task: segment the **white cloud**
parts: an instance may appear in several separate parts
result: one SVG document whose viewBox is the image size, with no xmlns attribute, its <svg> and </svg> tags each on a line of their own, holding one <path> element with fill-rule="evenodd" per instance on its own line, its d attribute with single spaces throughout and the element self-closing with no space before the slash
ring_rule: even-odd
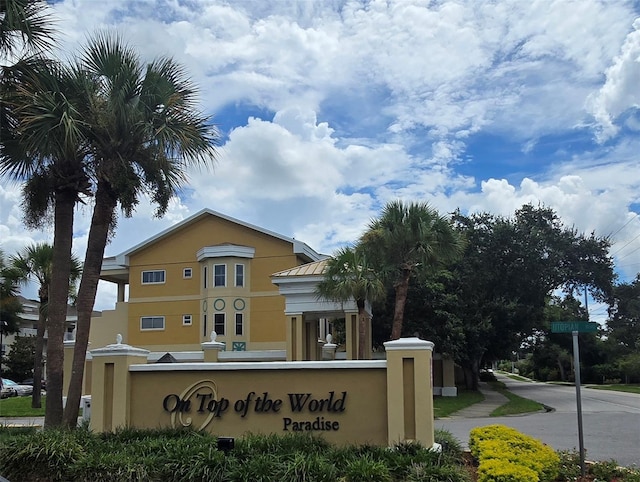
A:
<svg viewBox="0 0 640 482">
<path fill-rule="evenodd" d="M 603 142 L 616 135 L 619 129 L 614 122 L 621 114 L 631 108 L 638 108 L 640 104 L 640 92 L 638 88 L 638 78 L 640 78 L 640 17 L 633 22 L 634 31 L 630 32 L 621 48 L 620 53 L 613 61 L 612 65 L 606 70 L 606 81 L 597 94 L 591 98 L 589 107 L 599 125 L 598 139 Z"/>
</svg>

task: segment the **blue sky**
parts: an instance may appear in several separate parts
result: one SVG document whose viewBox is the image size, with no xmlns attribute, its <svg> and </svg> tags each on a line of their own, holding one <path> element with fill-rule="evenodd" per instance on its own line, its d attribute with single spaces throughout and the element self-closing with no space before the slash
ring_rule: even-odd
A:
<svg viewBox="0 0 640 482">
<path fill-rule="evenodd" d="M 355 240 L 389 199 L 425 200 L 444 213 L 460 208 L 463 212 L 487 211 L 508 216 L 527 202 L 553 207 L 568 226 L 612 237 L 614 257 L 621 281 L 632 280 L 640 269 L 639 164 L 640 149 L 640 4 L 624 0 L 457 1 L 229 0 L 59 0 L 51 5 L 61 35 L 57 53 L 65 58 L 77 53 L 90 34 L 103 29 L 119 31 L 146 61 L 167 54 L 185 66 L 200 87 L 201 109 L 214 117 L 223 137 L 218 163 L 211 172 L 193 172 L 181 196 L 173 201 L 165 219 L 153 219 L 153 206 L 143 200 L 132 220 L 122 219 L 107 255 L 121 252 L 205 207 L 301 240 L 324 254 Z M 19 186 L 0 183 L 0 239 L 4 250 L 10 253 L 33 241 L 48 240 L 52 233 L 27 231 L 21 223 Z M 90 208 L 78 209 L 74 250 L 84 255 Z M 113 307 L 115 289 L 101 284 L 96 308 Z M 589 305 L 594 317 L 604 316 L 603 307 Z"/>
</svg>

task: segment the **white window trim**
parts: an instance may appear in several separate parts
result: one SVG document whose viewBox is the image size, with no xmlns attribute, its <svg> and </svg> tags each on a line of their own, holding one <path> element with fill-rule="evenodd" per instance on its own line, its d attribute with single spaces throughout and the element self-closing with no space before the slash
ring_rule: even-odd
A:
<svg viewBox="0 0 640 482">
<path fill-rule="evenodd" d="M 193 323 L 193 316 L 190 314 L 184 314 L 182 318 L 183 322 L 183 326 L 191 326 Z"/>
<path fill-rule="evenodd" d="M 143 270 L 141 273 L 141 284 L 145 285 L 154 284 L 164 284 L 166 281 L 166 270 L 162 270 L 158 269 L 159 270 Z M 144 275 L 145 273 L 149 273 L 151 272 L 162 272 L 163 274 L 163 281 L 157 282 L 145 282 L 144 279 Z"/>
<path fill-rule="evenodd" d="M 190 267 L 185 267 L 187 268 L 183 268 L 183 278 L 186 279 L 191 279 L 193 276 L 193 269 Z M 189 274 L 187 276 L 187 272 L 188 270 Z"/>
<path fill-rule="evenodd" d="M 140 330 L 143 331 L 161 331 L 165 330 L 166 322 L 165 317 L 163 316 L 158 316 L 148 315 L 146 316 L 141 316 L 140 319 Z M 162 328 L 143 328 L 143 319 L 145 319 L 146 318 L 150 318 L 154 319 L 157 318 L 162 319 L 162 324 L 163 324 Z"/>
<path fill-rule="evenodd" d="M 245 320 L 244 313 L 240 312 L 236 312 L 234 318 L 234 332 L 235 336 L 244 336 L 245 328 Z M 238 314 L 242 316 L 241 333 L 237 333 L 237 318 Z"/>
<path fill-rule="evenodd" d="M 227 265 L 225 264 L 214 264 L 213 273 L 213 287 L 216 288 L 222 288 L 227 287 Z M 219 266 L 223 266 L 224 268 L 224 284 L 222 285 L 217 285 L 216 282 L 216 267 L 218 267 Z"/>
<path fill-rule="evenodd" d="M 234 287 L 239 288 L 243 288 L 245 285 L 245 265 L 242 263 L 236 263 L 234 267 Z M 237 270 L 240 265 L 242 268 L 242 284 L 239 285 L 238 282 Z"/>
<path fill-rule="evenodd" d="M 224 312 L 216 312 L 214 313 L 213 322 L 213 328 L 216 332 L 217 335 L 222 336 L 226 336 L 227 320 L 226 313 Z M 223 317 L 224 322 L 223 320 L 224 333 L 219 333 L 216 329 L 216 318 L 218 315 L 222 315 Z"/>
</svg>

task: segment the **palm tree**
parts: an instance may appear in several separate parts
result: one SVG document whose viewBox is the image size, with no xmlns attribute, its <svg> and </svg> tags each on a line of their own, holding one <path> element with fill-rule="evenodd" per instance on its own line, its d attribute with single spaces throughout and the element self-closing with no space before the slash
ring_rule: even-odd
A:
<svg viewBox="0 0 640 482">
<path fill-rule="evenodd" d="M 52 276 L 53 254 L 53 246 L 47 243 L 29 245 L 16 255 L 10 258 L 13 266 L 21 275 L 23 282 L 33 279 L 38 282 L 39 308 L 39 318 L 38 318 L 34 360 L 32 408 L 41 408 L 42 357 L 44 344 L 44 338 L 47 322 L 47 314 L 49 298 L 49 292 Z M 71 262 L 70 284 L 73 288 L 81 274 L 81 262 L 73 255 Z"/>
<path fill-rule="evenodd" d="M 48 397 L 45 413 L 45 428 L 62 424 L 63 344 L 71 268 L 74 208 L 82 194 L 88 193 L 89 181 L 85 173 L 85 161 L 88 155 L 84 122 L 86 101 L 82 96 L 87 79 L 57 62 L 41 59 L 31 59 L 17 63 L 12 69 L 10 77 L 5 77 L 1 85 L 0 105 L 4 117 L 3 134 L 0 144 L 0 174 L 23 184 L 23 205 L 27 226 L 40 227 L 53 217 L 54 222 L 53 255 L 48 311 L 47 383 Z"/>
<path fill-rule="evenodd" d="M 147 193 L 158 206 L 156 215 L 163 216 L 170 200 L 185 181 L 185 170 L 189 165 L 213 163 L 216 156 L 216 147 L 219 137 L 209 118 L 196 111 L 196 88 L 185 74 L 184 69 L 169 58 L 160 58 L 146 65 L 141 62 L 137 54 L 117 36 L 101 34 L 91 41 L 80 58 L 77 69 L 86 73 L 93 81 L 87 96 L 90 112 L 87 118 L 92 153 L 90 169 L 95 187 L 95 199 L 82 278 L 77 298 L 78 318 L 76 341 L 71 377 L 64 418 L 66 424 L 73 428 L 77 421 L 91 317 L 106 244 L 117 219 L 116 209 L 118 204 L 126 216 L 131 216 L 141 194 Z"/>
<path fill-rule="evenodd" d="M 51 46 L 54 30 L 50 27 L 51 19 L 47 11 L 47 0 L 0 0 L 0 56 L 6 58 L 19 53 L 25 49 L 32 52 L 46 49 Z"/>
<path fill-rule="evenodd" d="M 18 285 L 20 281 L 20 273 L 12 267 L 6 258 L 4 252 L 0 248 L 0 329 L 4 333 L 8 333 L 17 332 L 19 325 L 19 313 L 23 310 L 18 298 Z"/>
<path fill-rule="evenodd" d="M 358 310 L 359 319 L 358 328 L 359 332 L 358 359 L 365 359 L 367 315 L 365 311 L 365 301 L 374 302 L 384 298 L 386 291 L 383 283 L 368 264 L 366 254 L 359 249 L 346 247 L 338 250 L 334 256 L 327 261 L 323 280 L 317 285 L 317 293 L 323 298 L 339 302 L 355 300 Z"/>
<path fill-rule="evenodd" d="M 395 303 L 391 337 L 395 340 L 401 337 L 405 307 L 410 279 L 422 270 L 433 270 L 455 259 L 461 254 L 463 242 L 450 223 L 427 204 L 419 202 L 405 204 L 401 201 L 392 201 L 385 206 L 379 218 L 372 221 L 360 241 L 360 246 L 367 254 L 383 276 L 392 283 L 395 291 Z"/>
</svg>

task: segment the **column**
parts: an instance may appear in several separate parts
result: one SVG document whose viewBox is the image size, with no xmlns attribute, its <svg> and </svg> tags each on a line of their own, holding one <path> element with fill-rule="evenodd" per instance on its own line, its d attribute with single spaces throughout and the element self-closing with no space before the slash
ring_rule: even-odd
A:
<svg viewBox="0 0 640 482">
<path fill-rule="evenodd" d="M 69 386 L 71 377 L 72 369 L 73 355 L 74 357 L 75 340 L 67 340 L 63 342 L 64 344 L 64 351 L 63 374 L 63 387 L 62 391 L 63 399 L 65 399 L 68 395 Z"/>
<path fill-rule="evenodd" d="M 358 316 L 357 312 L 345 312 L 345 333 L 346 337 L 345 341 L 346 349 L 346 360 L 356 360 L 358 353 Z"/>
<path fill-rule="evenodd" d="M 434 442 L 433 395 L 431 384 L 431 368 L 432 354 L 434 343 L 414 337 L 391 341 L 384 343 L 387 356 L 387 401 L 388 423 L 388 445 L 406 441 L 416 441 L 427 447 L 432 447 Z"/>
<path fill-rule="evenodd" d="M 287 361 L 295 361 L 304 360 L 304 332 L 303 313 L 297 313 L 295 314 L 287 314 L 286 318 L 287 328 L 286 332 L 287 338 Z"/>
<path fill-rule="evenodd" d="M 224 343 L 216 341 L 217 335 L 215 331 L 212 331 L 210 337 L 210 341 L 201 343 L 201 346 L 204 353 L 204 362 L 218 362 L 218 356 L 220 351 L 224 351 L 225 347 Z"/>
<path fill-rule="evenodd" d="M 455 384 L 455 364 L 452 358 L 447 357 L 443 357 L 442 362 L 442 371 L 443 379 L 442 396 L 455 397 L 457 396 L 457 388 Z"/>
<path fill-rule="evenodd" d="M 92 402 L 90 428 L 95 431 L 101 432 L 112 431 L 119 427 L 126 427 L 130 425 L 129 414 L 131 379 L 128 366 L 135 364 L 146 364 L 149 351 L 144 349 L 130 346 L 121 342 L 122 338 L 120 334 L 116 343 L 91 351 L 93 372 L 92 377 Z"/>
</svg>

